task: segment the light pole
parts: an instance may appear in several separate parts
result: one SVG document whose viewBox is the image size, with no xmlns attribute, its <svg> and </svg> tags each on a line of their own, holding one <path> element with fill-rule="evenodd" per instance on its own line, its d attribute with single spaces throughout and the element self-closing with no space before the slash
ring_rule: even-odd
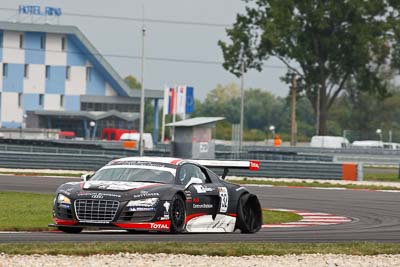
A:
<svg viewBox="0 0 400 267">
<path fill-rule="evenodd" d="M 91 138 L 93 141 L 95 133 L 95 131 L 94 133 L 95 129 L 96 123 L 95 121 L 90 121 L 89 125 L 91 129 Z"/>
<path fill-rule="evenodd" d="M 383 141 L 382 130 L 381 129 L 377 129 L 376 132 L 379 136 L 381 143 Z"/>
<path fill-rule="evenodd" d="M 269 131 L 270 130 L 272 134 L 272 138 L 276 137 L 275 136 L 275 127 L 276 126 L 272 125 L 269 127 Z"/>
<path fill-rule="evenodd" d="M 242 149 L 243 136 L 244 120 L 244 59 L 241 64 L 241 97 L 240 116 L 240 132 L 239 147 L 239 151 L 243 150 Z"/>
<path fill-rule="evenodd" d="M 291 84 L 292 82 L 291 89 L 291 146 L 296 146 L 297 140 L 297 125 L 296 116 L 297 88 L 297 75 L 294 73 L 292 73 L 292 77 Z"/>
<path fill-rule="evenodd" d="M 142 30 L 142 45 L 141 66 L 141 91 L 140 112 L 140 126 L 139 147 L 139 156 L 143 156 L 144 147 L 143 144 L 144 121 L 144 108 L 145 104 L 144 97 L 144 59 L 145 39 L 146 29 L 144 24 L 143 23 Z"/>
</svg>

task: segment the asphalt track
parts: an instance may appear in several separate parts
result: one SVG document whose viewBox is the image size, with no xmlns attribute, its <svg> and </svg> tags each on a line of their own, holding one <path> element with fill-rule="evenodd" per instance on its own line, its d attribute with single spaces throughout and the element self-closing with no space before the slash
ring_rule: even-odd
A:
<svg viewBox="0 0 400 267">
<path fill-rule="evenodd" d="M 92 241 L 174 241 L 179 242 L 183 241 L 194 242 L 341 242 L 364 241 L 391 242 L 400 242 L 400 193 L 353 190 L 328 190 L 304 188 L 266 187 L 248 186 L 249 190 L 257 194 L 264 208 L 281 208 L 303 210 L 314 212 L 324 212 L 352 218 L 353 222 L 337 225 L 331 225 L 307 227 L 283 228 L 266 228 L 255 234 L 228 233 L 224 234 L 187 234 L 177 235 L 153 233 L 136 233 L 84 232 L 80 234 L 66 234 L 59 232 L 7 233 L 0 233 L 0 243 L 9 242 L 21 242 L 44 241 L 54 242 L 69 241 L 73 242 Z M 22 176 L 0 176 L 0 191 L 17 191 L 51 193 L 62 183 L 77 179 L 65 178 L 33 177 Z"/>
</svg>

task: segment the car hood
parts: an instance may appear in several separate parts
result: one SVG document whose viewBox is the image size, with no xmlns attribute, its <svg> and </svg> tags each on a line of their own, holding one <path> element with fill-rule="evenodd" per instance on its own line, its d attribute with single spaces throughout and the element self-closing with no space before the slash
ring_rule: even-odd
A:
<svg viewBox="0 0 400 267">
<path fill-rule="evenodd" d="M 85 190 L 97 190 L 118 191 L 124 191 L 140 189 L 152 186 L 159 185 L 158 183 L 135 182 L 130 182 L 102 181 L 88 181 L 83 184 L 82 189 Z"/>
<path fill-rule="evenodd" d="M 149 197 L 158 197 L 162 198 L 165 192 L 173 190 L 174 186 L 170 184 L 149 183 L 133 182 L 121 182 L 99 181 L 89 181 L 85 182 L 69 182 L 62 185 L 58 188 L 56 193 L 61 193 L 68 197 L 72 197 L 74 199 L 81 198 L 85 199 L 89 198 L 114 199 L 119 201 L 137 199 Z"/>
</svg>

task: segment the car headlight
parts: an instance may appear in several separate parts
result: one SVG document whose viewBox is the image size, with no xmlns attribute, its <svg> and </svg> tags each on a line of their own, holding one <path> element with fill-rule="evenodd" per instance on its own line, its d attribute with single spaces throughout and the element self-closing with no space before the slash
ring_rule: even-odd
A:
<svg viewBox="0 0 400 267">
<path fill-rule="evenodd" d="M 71 204 L 71 200 L 67 197 L 62 194 L 59 194 L 57 198 L 57 203 L 62 204 L 60 203 L 65 204 Z"/>
<path fill-rule="evenodd" d="M 129 201 L 127 205 L 127 207 L 139 206 L 144 207 L 152 207 L 156 205 L 159 199 L 160 198 L 144 198 L 146 199 L 133 200 Z"/>
</svg>

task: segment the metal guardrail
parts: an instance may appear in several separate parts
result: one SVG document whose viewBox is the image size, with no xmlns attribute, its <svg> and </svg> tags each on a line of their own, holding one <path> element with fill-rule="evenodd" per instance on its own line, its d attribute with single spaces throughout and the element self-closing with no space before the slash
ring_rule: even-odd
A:
<svg viewBox="0 0 400 267">
<path fill-rule="evenodd" d="M 115 158 L 114 156 L 100 155 L 90 155 L 68 154 L 41 153 L 35 152 L 0 152 L 0 167 L 7 168 L 17 168 L 40 169 L 87 170 L 95 170 L 106 164 L 108 162 Z"/>
<path fill-rule="evenodd" d="M 334 156 L 328 155 L 318 155 L 308 154 L 286 153 L 281 152 L 279 153 L 273 153 L 261 151 L 251 151 L 245 152 L 235 153 L 224 151 L 216 151 L 216 159 L 248 159 L 265 160 L 288 161 L 313 161 L 330 162 L 334 161 Z"/>
<path fill-rule="evenodd" d="M 355 147 L 339 148 L 328 148 L 306 147 L 282 147 L 260 146 L 244 146 L 241 151 L 256 151 L 273 152 L 277 153 L 281 152 L 286 153 L 291 152 L 295 153 L 330 154 L 356 154 L 383 155 L 387 155 L 400 156 L 400 149 L 394 149 L 372 148 Z M 218 144 L 216 146 L 216 151 L 231 151 L 231 146 Z"/>
<path fill-rule="evenodd" d="M 283 161 L 261 160 L 260 163 L 260 167 L 259 171 L 255 171 L 235 169 L 231 169 L 228 175 L 232 176 L 255 177 L 285 178 L 292 178 L 315 179 L 333 179 L 342 180 L 342 163 L 324 162 L 296 161 Z M 213 169 L 217 174 L 222 175 L 222 170 L 220 169 Z"/>
<path fill-rule="evenodd" d="M 117 157 L 108 155 L 95 155 L 73 154 L 59 154 L 39 152 L 6 152 L 2 151 L 0 154 L 0 167 L 11 168 L 54 169 L 77 170 L 96 170 Z M 229 174 L 233 176 L 258 177 L 291 178 L 336 179 L 342 179 L 342 164 L 338 163 L 330 163 L 303 161 L 267 161 L 261 161 L 260 170 L 256 172 L 247 170 L 242 170 L 232 169 Z M 214 170 L 221 175 L 221 170 Z"/>
<path fill-rule="evenodd" d="M 139 154 L 137 150 L 115 149 L 98 149 L 76 148 L 61 147 L 47 146 L 32 146 L 16 145 L 0 144 L 0 151 L 7 152 L 18 152 L 41 153 L 66 154 L 81 155 L 99 155 L 119 157 L 138 156 Z M 145 156 L 168 156 L 170 155 L 169 151 L 159 150 L 145 150 Z"/>
</svg>

